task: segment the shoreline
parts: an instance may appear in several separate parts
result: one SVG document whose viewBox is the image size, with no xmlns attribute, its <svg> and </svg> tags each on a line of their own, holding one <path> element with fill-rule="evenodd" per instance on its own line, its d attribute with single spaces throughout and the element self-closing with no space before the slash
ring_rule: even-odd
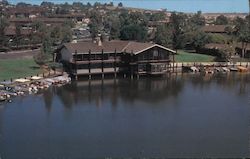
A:
<svg viewBox="0 0 250 159">
<path fill-rule="evenodd" d="M 39 91 L 47 89 L 51 86 L 57 86 L 59 87 L 63 85 L 67 84 L 71 82 L 70 76 L 66 73 L 58 74 L 54 73 L 54 74 L 47 73 L 45 77 L 45 74 L 33 76 L 26 78 L 21 78 L 13 80 L 5 81 L 0 82 L 0 102 L 11 102 L 11 99 L 18 96 L 29 94 L 35 94 Z M 168 72 L 162 75 L 163 76 L 170 74 L 187 73 L 199 73 L 203 75 L 211 74 L 228 74 L 232 72 L 246 73 L 250 72 L 250 62 L 243 62 L 233 63 L 227 62 L 223 63 L 213 62 L 179 62 L 177 63 L 172 63 L 171 65 L 173 68 L 173 72 Z M 95 79 L 86 79 L 82 78 L 86 81 L 90 81 Z M 128 77 L 120 77 L 123 78 L 130 78 Z M 133 79 L 132 77 L 131 75 L 131 79 Z M 115 78 L 117 77 L 112 77 Z M 168 77 L 163 77 L 166 78 Z"/>
<path fill-rule="evenodd" d="M 8 81 L 0 82 L 0 103 L 3 102 L 11 102 L 11 99 L 17 96 L 20 96 L 30 94 L 35 94 L 39 92 L 40 91 L 45 90 L 52 86 L 61 86 L 71 82 L 71 78 L 67 75 L 69 74 L 65 74 L 61 75 L 57 75 L 45 77 L 37 76 L 32 76 L 29 78 L 22 78 L 16 79 L 13 81 Z"/>
</svg>

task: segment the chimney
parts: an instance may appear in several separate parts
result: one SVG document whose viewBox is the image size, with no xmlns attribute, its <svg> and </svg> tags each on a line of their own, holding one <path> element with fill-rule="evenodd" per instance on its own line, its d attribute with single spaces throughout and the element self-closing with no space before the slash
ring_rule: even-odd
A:
<svg viewBox="0 0 250 159">
<path fill-rule="evenodd" d="M 98 34 L 98 36 L 96 38 L 97 44 L 98 46 L 102 46 L 101 35 L 102 34 Z"/>
</svg>

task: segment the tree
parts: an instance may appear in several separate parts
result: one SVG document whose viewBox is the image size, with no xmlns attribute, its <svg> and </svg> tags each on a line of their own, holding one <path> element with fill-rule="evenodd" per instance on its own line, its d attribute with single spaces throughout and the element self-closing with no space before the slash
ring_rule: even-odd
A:
<svg viewBox="0 0 250 159">
<path fill-rule="evenodd" d="M 71 41 L 72 39 L 72 33 L 71 28 L 66 26 L 67 27 L 63 27 L 62 30 L 62 43 L 66 43 Z"/>
<path fill-rule="evenodd" d="M 52 42 L 50 36 L 51 35 L 46 35 L 43 40 L 42 43 L 42 52 L 47 55 L 51 55 L 53 51 L 52 50 Z"/>
<path fill-rule="evenodd" d="M 164 12 L 157 12 L 159 13 L 155 13 L 151 15 L 150 20 L 153 21 L 158 21 L 165 20 L 165 16 L 166 17 Z"/>
<path fill-rule="evenodd" d="M 82 8 L 83 6 L 84 5 L 80 2 L 73 2 L 72 6 L 75 7 Z"/>
<path fill-rule="evenodd" d="M 69 10 L 67 7 L 57 7 L 55 12 L 57 13 L 55 14 L 69 14 L 70 11 Z"/>
<path fill-rule="evenodd" d="M 122 28 L 120 38 L 123 40 L 133 40 L 142 42 L 146 40 L 147 34 L 146 28 L 140 25 L 136 24 L 130 24 L 132 25 L 127 25 Z"/>
<path fill-rule="evenodd" d="M 101 4 L 100 2 L 95 2 L 93 6 L 95 7 L 93 8 L 96 8 L 102 5 Z"/>
<path fill-rule="evenodd" d="M 34 54 L 34 58 L 33 56 L 35 62 L 39 65 L 42 66 L 48 64 L 52 56 L 53 51 L 52 50 L 52 45 L 51 40 L 49 36 L 50 35 L 46 35 L 43 40 L 41 51 L 35 55 Z"/>
<path fill-rule="evenodd" d="M 53 7 L 54 5 L 54 3 L 45 1 L 43 1 L 40 5 L 40 6 L 47 7 Z"/>
<path fill-rule="evenodd" d="M 42 43 L 43 39 L 43 38 L 45 35 L 47 31 L 47 27 L 46 26 L 43 22 L 39 21 L 35 21 L 33 22 L 32 22 L 31 26 L 34 32 L 35 33 L 31 34 L 32 44 L 35 44 L 33 45 L 40 43 Z"/>
<path fill-rule="evenodd" d="M 225 15 L 221 15 L 217 17 L 215 23 L 217 25 L 227 25 L 228 24 L 228 20 L 227 17 L 223 16 Z"/>
<path fill-rule="evenodd" d="M 8 41 L 8 39 L 6 35 L 5 34 L 5 30 L 6 28 L 9 24 L 6 18 L 4 17 L 0 17 L 0 48 L 2 48 L 7 45 Z"/>
<path fill-rule="evenodd" d="M 172 24 L 173 30 L 173 48 L 175 49 L 179 49 L 184 47 L 185 45 L 185 41 L 184 43 L 185 37 L 184 35 L 187 25 L 188 27 L 187 23 L 186 18 L 187 20 L 187 15 L 186 15 L 182 13 L 173 13 L 170 18 L 170 19 L 172 23 L 171 26 Z"/>
<path fill-rule="evenodd" d="M 32 5 L 24 2 L 20 2 L 16 4 L 16 7 L 28 7 L 32 6 Z"/>
<path fill-rule="evenodd" d="M 46 30 L 47 32 L 46 26 L 43 22 L 39 21 L 35 20 L 37 21 L 32 22 L 31 26 L 34 31 L 35 32 L 46 33 Z"/>
<path fill-rule="evenodd" d="M 113 14 L 108 16 L 104 19 L 104 28 L 105 32 L 110 33 L 110 38 L 113 39 L 118 39 L 120 35 L 121 25 L 120 20 L 118 16 L 119 15 Z"/>
<path fill-rule="evenodd" d="M 61 43 L 62 36 L 62 32 L 61 27 L 57 26 L 56 26 L 52 28 L 50 35 L 52 41 L 52 45 L 53 44 Z"/>
<path fill-rule="evenodd" d="M 123 6 L 122 2 L 119 2 L 118 5 L 118 7 L 123 7 Z"/>
<path fill-rule="evenodd" d="M 123 10 L 119 16 L 121 27 L 120 35 L 120 39 L 127 40 L 145 41 L 147 37 L 147 32 L 146 28 L 148 21 L 147 17 L 141 13 L 137 12 L 133 13 L 128 13 L 127 11 Z"/>
<path fill-rule="evenodd" d="M 204 26 L 205 24 L 205 19 L 202 15 L 202 13 L 203 12 L 199 11 L 197 13 L 192 16 L 189 20 L 189 22 L 197 26 Z"/>
<path fill-rule="evenodd" d="M 91 3 L 88 2 L 87 4 L 87 8 L 90 8 L 92 6 Z"/>
<path fill-rule="evenodd" d="M 5 5 L 3 6 L 9 5 L 9 2 L 6 0 L 2 0 L 1 2 L 0 0 L 0 4 Z"/>
<path fill-rule="evenodd" d="M 239 41 L 241 42 L 242 46 L 242 56 L 243 58 L 245 57 L 246 49 L 249 42 L 250 44 L 250 31 L 249 24 L 250 23 L 246 24 L 243 26 L 239 32 Z"/>
<path fill-rule="evenodd" d="M 88 13 L 90 18 L 90 22 L 89 26 L 91 34 L 93 38 L 97 36 L 97 35 L 102 29 L 103 28 L 102 17 L 99 12 L 98 12 L 94 10 Z"/>
<path fill-rule="evenodd" d="M 22 28 L 21 25 L 17 25 L 16 28 L 14 40 L 14 42 L 17 48 L 19 48 L 19 44 L 20 45 L 22 40 L 22 36 L 21 32 Z"/>
<path fill-rule="evenodd" d="M 159 25 L 161 26 L 157 26 L 156 31 L 154 42 L 161 45 L 168 47 L 172 47 L 173 45 L 173 36 L 172 31 L 173 33 L 173 28 L 169 25 Z"/>
<path fill-rule="evenodd" d="M 110 6 L 114 6 L 113 2 L 111 2 L 107 5 Z"/>
<path fill-rule="evenodd" d="M 192 40 L 192 43 L 191 43 L 194 48 L 195 48 L 196 52 L 200 52 L 198 51 L 205 46 L 205 43 L 206 45 L 209 41 L 209 38 L 207 34 L 205 32 L 201 31 L 196 31 L 198 32 L 194 32 Z"/>
</svg>

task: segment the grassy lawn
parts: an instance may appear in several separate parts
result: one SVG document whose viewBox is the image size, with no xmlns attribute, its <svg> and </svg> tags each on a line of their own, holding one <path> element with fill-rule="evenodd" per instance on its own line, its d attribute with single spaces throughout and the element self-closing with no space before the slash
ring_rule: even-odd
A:
<svg viewBox="0 0 250 159">
<path fill-rule="evenodd" d="M 175 60 L 178 62 L 213 62 L 215 58 L 214 56 L 206 55 L 203 54 L 189 53 L 182 50 L 178 50 L 177 53 L 176 57 L 175 55 Z"/>
<path fill-rule="evenodd" d="M 9 59 L 3 60 L 4 59 L 0 60 L 0 81 L 6 80 L 10 80 L 10 78 L 16 79 L 15 78 L 27 77 L 33 75 L 37 75 L 35 74 L 41 73 L 41 71 L 39 67 L 34 61 L 33 59 Z"/>
</svg>

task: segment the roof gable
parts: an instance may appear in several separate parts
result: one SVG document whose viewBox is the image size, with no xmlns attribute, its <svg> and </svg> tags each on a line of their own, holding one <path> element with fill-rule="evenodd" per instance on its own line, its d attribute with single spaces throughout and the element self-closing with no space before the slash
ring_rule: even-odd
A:
<svg viewBox="0 0 250 159">
<path fill-rule="evenodd" d="M 138 51 L 133 54 L 138 54 L 143 52 L 154 47 L 158 47 L 167 51 L 171 52 L 172 54 L 176 54 L 176 51 L 170 49 L 160 45 L 156 44 L 152 44 L 152 45 L 148 47 Z"/>
</svg>

